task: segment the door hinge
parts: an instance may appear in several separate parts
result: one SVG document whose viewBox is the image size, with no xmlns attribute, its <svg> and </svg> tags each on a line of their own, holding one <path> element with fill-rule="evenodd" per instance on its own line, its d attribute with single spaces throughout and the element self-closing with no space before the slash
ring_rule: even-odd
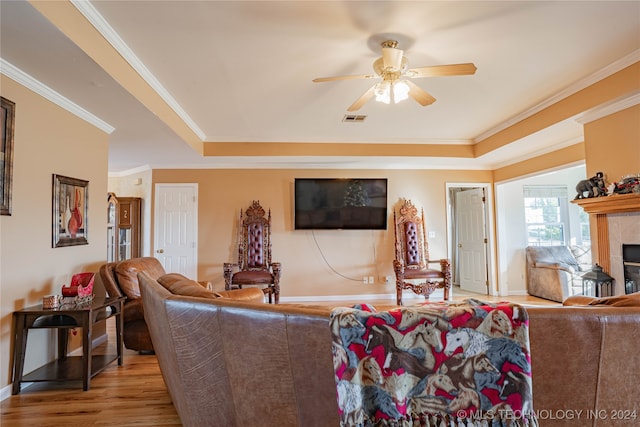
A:
<svg viewBox="0 0 640 427">
<path fill-rule="evenodd" d="M 488 243 L 488 239 L 485 237 L 483 240 L 486 245 Z"/>
</svg>

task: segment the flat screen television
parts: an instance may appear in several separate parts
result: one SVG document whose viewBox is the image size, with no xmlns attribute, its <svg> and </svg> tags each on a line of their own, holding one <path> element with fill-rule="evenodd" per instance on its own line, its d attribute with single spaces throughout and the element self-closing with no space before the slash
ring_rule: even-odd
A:
<svg viewBox="0 0 640 427">
<path fill-rule="evenodd" d="M 294 188 L 294 215 L 295 229 L 301 230 L 308 229 L 348 229 L 371 230 L 387 230 L 387 179 L 351 178 L 344 179 L 322 178 L 296 178 Z"/>
</svg>

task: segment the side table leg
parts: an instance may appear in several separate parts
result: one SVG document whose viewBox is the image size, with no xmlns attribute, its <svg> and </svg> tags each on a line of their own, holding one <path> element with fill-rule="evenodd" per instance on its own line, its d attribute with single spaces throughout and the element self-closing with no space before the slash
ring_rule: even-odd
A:
<svg viewBox="0 0 640 427">
<path fill-rule="evenodd" d="M 123 365 L 124 350 L 123 337 L 123 326 L 124 322 L 123 319 L 124 315 L 123 310 L 123 303 L 121 300 L 119 303 L 119 312 L 116 316 L 116 341 L 118 361 L 118 365 L 121 366 Z"/>
<path fill-rule="evenodd" d="M 68 334 L 69 330 L 65 328 L 58 328 L 58 359 L 62 360 L 67 357 L 68 341 Z"/>
<path fill-rule="evenodd" d="M 88 318 L 86 315 L 83 319 L 84 324 L 83 327 L 83 353 L 82 357 L 83 365 L 83 390 L 87 392 L 90 388 L 91 371 L 92 355 L 92 324 L 91 313 L 89 313 Z"/>
<path fill-rule="evenodd" d="M 14 356 L 13 360 L 14 366 L 12 382 L 12 394 L 14 395 L 19 393 L 20 391 L 23 374 L 25 353 L 28 335 L 28 330 L 25 326 L 26 318 L 23 316 L 15 316 L 14 319 L 16 319 L 15 326 Z"/>
</svg>

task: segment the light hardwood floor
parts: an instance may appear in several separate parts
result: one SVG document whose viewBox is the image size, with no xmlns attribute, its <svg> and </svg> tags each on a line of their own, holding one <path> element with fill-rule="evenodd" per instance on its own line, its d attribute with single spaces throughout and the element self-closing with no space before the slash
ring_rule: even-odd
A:
<svg viewBox="0 0 640 427">
<path fill-rule="evenodd" d="M 42 427 L 76 427 L 109 425 L 114 426 L 171 426 L 182 425 L 171 402 L 154 355 L 142 355 L 130 350 L 125 350 L 124 366 L 119 367 L 116 361 L 92 379 L 90 391 L 83 392 L 81 382 L 57 383 L 35 383 L 23 389 L 20 394 L 8 398 L 1 402 L 0 426 L 5 427 L 37 426 Z M 523 305 L 547 306 L 560 305 L 553 302 L 529 296 L 496 297 L 467 293 L 457 288 L 453 292 L 455 302 L 468 298 L 476 298 L 484 301 L 497 302 L 506 300 Z M 376 300 L 369 303 L 375 306 L 395 305 L 395 300 Z M 96 348 L 96 352 L 109 350 L 114 352 L 111 339 L 110 343 Z M 109 319 L 107 327 L 109 336 L 113 336 L 113 319 Z M 421 301 L 417 298 L 405 301 L 408 306 Z M 358 301 L 340 301 L 339 305 L 347 306 Z M 326 301 L 326 305 L 338 305 L 335 301 Z"/>
</svg>

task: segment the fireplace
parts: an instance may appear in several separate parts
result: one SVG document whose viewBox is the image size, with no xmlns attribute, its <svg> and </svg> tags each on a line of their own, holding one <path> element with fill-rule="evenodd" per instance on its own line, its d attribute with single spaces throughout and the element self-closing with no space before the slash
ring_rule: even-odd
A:
<svg viewBox="0 0 640 427">
<path fill-rule="evenodd" d="M 582 207 L 590 216 L 592 227 L 592 259 L 600 265 L 617 283 L 615 287 L 616 295 L 627 292 L 625 273 L 629 266 L 636 275 L 632 285 L 639 288 L 638 271 L 637 265 L 625 266 L 623 259 L 623 245 L 638 246 L 640 241 L 640 193 L 631 193 L 629 194 L 617 194 L 609 196 L 573 200 L 572 202 Z"/>
<path fill-rule="evenodd" d="M 640 244 L 622 244 L 622 252 L 624 272 L 625 294 L 628 294 L 640 291 Z"/>
</svg>

